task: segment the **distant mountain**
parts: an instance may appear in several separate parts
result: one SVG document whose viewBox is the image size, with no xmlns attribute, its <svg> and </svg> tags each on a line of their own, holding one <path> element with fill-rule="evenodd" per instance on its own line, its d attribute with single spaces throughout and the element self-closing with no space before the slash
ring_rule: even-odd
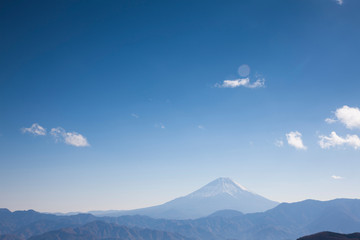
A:
<svg viewBox="0 0 360 240">
<path fill-rule="evenodd" d="M 283 203 L 276 207 L 263 213 L 239 214 L 231 216 L 221 211 L 208 217 L 192 220 L 181 221 L 158 219 L 154 219 L 142 216 L 124 216 L 115 218 L 116 223 L 123 225 L 143 227 L 167 231 L 176 232 L 182 235 L 196 239 L 217 240 L 234 239 L 261 240 L 281 240 L 296 239 L 303 236 L 317 232 L 328 231 L 346 233 L 357 232 L 360 228 L 360 199 L 337 199 L 330 201 L 322 201 L 310 200 L 294 203 Z"/>
<path fill-rule="evenodd" d="M 74 228 L 66 228 L 55 231 L 53 231 L 37 236 L 32 237 L 28 240 L 191 240 L 176 233 L 171 233 L 163 231 L 153 230 L 147 229 L 131 228 L 110 223 L 106 223 L 101 221 L 96 221 L 87 224 L 83 226 Z"/>
<path fill-rule="evenodd" d="M 242 216 L 244 215 L 243 213 L 235 210 L 221 210 L 217 211 L 207 217 L 215 217 L 230 218 Z"/>
<path fill-rule="evenodd" d="M 337 199 L 329 201 L 323 201 L 309 200 L 293 203 L 283 203 L 272 209 L 265 212 L 244 214 L 240 212 L 232 210 L 224 210 L 218 211 L 206 217 L 193 220 L 177 220 L 159 219 L 151 218 L 146 216 L 134 215 L 115 217 L 98 217 L 88 214 L 82 214 L 71 216 L 58 216 L 50 214 L 45 214 L 32 211 L 18 211 L 12 212 L 6 209 L 0 210 L 0 240 L 25 240 L 32 236 L 39 235 L 55 231 L 63 237 L 63 233 L 71 239 L 72 235 L 66 235 L 68 230 L 73 235 L 74 229 L 83 229 L 83 225 L 95 221 L 100 221 L 130 228 L 152 229 L 159 231 L 178 234 L 182 236 L 196 240 L 227 240 L 231 239 L 238 240 L 242 239 L 251 240 L 283 240 L 296 239 L 300 237 L 319 232 L 327 231 L 343 233 L 351 233 L 359 231 L 360 227 L 360 199 Z M 76 233 L 87 232 L 81 230 Z M 59 233 L 58 229 L 62 229 Z"/>
<path fill-rule="evenodd" d="M 22 240 L 22 238 L 15 235 L 11 235 L 12 234 L 8 235 L 2 235 L 0 236 L 0 240 Z"/>
<path fill-rule="evenodd" d="M 360 233 L 344 234 L 337 233 L 331 232 L 321 232 L 316 234 L 315 234 L 299 238 L 298 240 L 360 240 Z"/>
<path fill-rule="evenodd" d="M 186 196 L 178 198 L 164 204 L 152 207 L 126 211 L 89 212 L 98 216 L 110 216 L 133 215 L 145 215 L 155 218 L 178 219 L 194 219 L 207 216 L 217 211 L 227 209 L 236 210 L 245 213 L 262 212 L 272 208 L 278 205 L 278 203 L 267 199 L 250 191 L 228 178 L 218 178 L 196 191 Z"/>
<path fill-rule="evenodd" d="M 26 239 L 34 235 L 41 234 L 45 232 L 62 228 L 69 227 L 79 226 L 97 219 L 96 217 L 90 214 L 81 214 L 69 216 L 58 216 L 51 214 L 40 213 L 32 210 L 22 211 L 16 211 L 12 212 L 7 209 L 0 209 L 0 240 L 22 239 Z"/>
</svg>

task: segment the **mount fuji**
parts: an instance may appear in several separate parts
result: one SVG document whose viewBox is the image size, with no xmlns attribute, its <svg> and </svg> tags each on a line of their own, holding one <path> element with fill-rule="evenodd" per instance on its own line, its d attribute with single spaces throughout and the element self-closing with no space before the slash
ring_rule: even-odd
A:
<svg viewBox="0 0 360 240">
<path fill-rule="evenodd" d="M 110 211 L 94 211 L 89 213 L 99 216 L 110 216 L 133 215 L 144 215 L 155 218 L 176 219 L 192 219 L 204 217 L 221 210 L 235 210 L 244 213 L 262 212 L 270 209 L 278 205 L 278 202 L 272 201 L 250 191 L 235 182 L 229 178 L 218 178 L 198 190 L 183 197 L 180 197 L 160 205 L 151 207 L 132 210 L 118 211 L 114 210 Z"/>
</svg>

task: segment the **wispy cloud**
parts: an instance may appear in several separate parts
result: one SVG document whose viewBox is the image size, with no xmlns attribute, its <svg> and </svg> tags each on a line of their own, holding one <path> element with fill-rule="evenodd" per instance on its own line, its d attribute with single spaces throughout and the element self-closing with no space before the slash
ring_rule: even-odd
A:
<svg viewBox="0 0 360 240">
<path fill-rule="evenodd" d="M 137 119 L 139 118 L 139 115 L 134 113 L 132 113 L 131 116 Z"/>
<path fill-rule="evenodd" d="M 283 147 L 284 143 L 282 140 L 277 140 L 274 142 L 275 146 L 279 147 Z"/>
<path fill-rule="evenodd" d="M 215 87 L 222 88 L 235 88 L 240 87 L 253 88 L 257 88 L 264 87 L 265 85 L 265 80 L 264 78 L 260 78 L 256 80 L 257 81 L 251 83 L 249 78 L 239 78 L 241 79 L 229 80 L 224 80 L 220 85 L 219 83 L 215 84 Z"/>
<path fill-rule="evenodd" d="M 348 129 L 353 129 L 357 128 L 360 129 L 360 109 L 356 107 L 350 107 L 346 105 L 342 106 L 344 107 L 338 108 L 335 112 L 335 118 L 328 118 L 324 120 L 328 123 L 333 123 L 339 121 L 345 125 Z"/>
<path fill-rule="evenodd" d="M 50 132 L 50 135 L 54 136 L 56 140 L 57 141 L 61 141 L 66 143 L 67 144 L 72 145 L 78 147 L 82 147 L 89 146 L 89 144 L 86 138 L 82 135 L 78 133 L 74 132 L 66 132 L 63 128 L 59 127 L 57 128 L 52 128 Z M 29 133 L 38 136 L 45 136 L 47 133 L 46 129 L 38 124 L 39 123 L 35 123 L 29 128 L 23 128 L 21 129 L 23 133 Z"/>
<path fill-rule="evenodd" d="M 321 148 L 326 149 L 333 147 L 342 146 L 347 145 L 356 149 L 360 148 L 360 138 L 356 135 L 346 135 L 346 137 L 341 137 L 336 134 L 336 132 L 332 131 L 334 132 L 331 132 L 330 136 L 322 136 L 324 135 L 319 136 L 320 140 L 319 139 L 319 144 Z"/>
<path fill-rule="evenodd" d="M 343 178 L 343 177 L 335 175 L 333 175 L 330 177 L 336 180 L 342 180 Z"/>
<path fill-rule="evenodd" d="M 51 135 L 55 137 L 57 141 L 62 141 L 69 145 L 75 146 L 78 147 L 85 147 L 90 146 L 86 138 L 82 135 L 76 132 L 66 132 L 63 128 L 59 127 L 55 128 L 52 128 L 50 132 Z"/>
<path fill-rule="evenodd" d="M 303 143 L 302 138 L 302 134 L 300 132 L 296 131 L 294 131 L 287 133 L 286 136 L 288 144 L 296 148 L 297 149 L 302 150 L 306 150 L 307 148 Z"/>
<path fill-rule="evenodd" d="M 162 123 L 158 123 L 154 125 L 156 126 L 154 127 L 164 129 L 166 128 L 164 124 Z"/>
<path fill-rule="evenodd" d="M 345 1 L 341 0 L 336 0 L 337 4 L 342 5 L 343 5 L 343 2 Z"/>
<path fill-rule="evenodd" d="M 198 125 L 198 128 L 202 130 L 204 130 L 206 128 L 202 125 Z"/>
<path fill-rule="evenodd" d="M 338 120 L 336 120 L 332 118 L 326 118 L 325 121 L 326 123 L 331 124 L 336 122 Z"/>
<path fill-rule="evenodd" d="M 23 133 L 28 133 L 38 136 L 42 136 L 46 135 L 46 131 L 45 128 L 44 128 L 37 123 L 33 123 L 31 127 L 27 128 L 23 128 L 21 129 Z"/>
</svg>

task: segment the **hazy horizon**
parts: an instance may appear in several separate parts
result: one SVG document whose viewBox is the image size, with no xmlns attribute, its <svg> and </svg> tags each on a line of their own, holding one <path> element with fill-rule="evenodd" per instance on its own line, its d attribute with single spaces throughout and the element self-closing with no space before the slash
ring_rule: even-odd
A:
<svg viewBox="0 0 360 240">
<path fill-rule="evenodd" d="M 47 211 L 36 209 L 31 208 L 23 209 L 19 209 L 3 207 L 9 209 L 10 211 L 14 211 L 33 210 L 40 212 L 55 213 L 55 214 L 60 213 L 64 214 L 75 213 L 85 213 L 93 211 L 100 211 L 123 210 L 127 211 L 128 210 L 132 210 L 144 208 L 160 205 L 166 203 L 175 199 L 178 198 L 186 196 L 196 191 L 205 186 L 205 185 L 209 183 L 204 184 L 197 189 L 194 189 L 189 192 L 182 195 L 176 196 L 172 198 L 166 199 L 164 201 L 160 202 L 156 202 L 152 204 L 148 205 L 140 206 L 136 206 L 132 208 L 113 208 L 93 209 L 89 209 L 70 211 Z M 271 200 L 281 203 L 292 203 L 299 202 L 307 200 L 311 200 L 326 201 L 337 199 L 342 199 L 346 198 L 351 199 L 360 199 L 360 197 L 334 197 L 336 198 L 320 199 L 308 198 L 293 200 L 295 201 L 279 201 L 269 198 L 270 201 Z M 247 190 L 260 195 L 264 197 L 268 198 L 268 197 L 261 194 L 262 193 L 255 192 L 250 189 L 247 189 Z M 237 183 L 239 182 L 234 181 Z"/>
<path fill-rule="evenodd" d="M 256 193 L 276 202 L 295 202 L 307 199 L 328 200 L 339 198 L 359 198 L 360 168 L 360 69 L 359 65 L 360 41 L 360 0 L 337 0 L 269 1 L 265 0 L 223 1 L 91 1 L 2 1 L 0 9 L 0 207 L 15 210 L 32 209 L 43 212 L 85 212 L 93 210 L 126 210 L 158 205 L 190 193 L 219 177 L 228 177 Z"/>
</svg>

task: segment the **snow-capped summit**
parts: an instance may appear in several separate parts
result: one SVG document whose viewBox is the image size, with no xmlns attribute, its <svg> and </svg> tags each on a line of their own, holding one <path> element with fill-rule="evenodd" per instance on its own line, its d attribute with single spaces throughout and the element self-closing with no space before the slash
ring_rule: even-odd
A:
<svg viewBox="0 0 360 240">
<path fill-rule="evenodd" d="M 102 215 L 114 216 L 127 215 L 145 215 L 156 218 L 179 219 L 191 219 L 203 217 L 210 215 L 215 212 L 221 210 L 235 210 L 244 213 L 260 212 L 268 210 L 278 205 L 278 203 L 265 198 L 250 191 L 235 182 L 229 178 L 218 178 L 198 190 L 183 197 L 180 197 L 161 205 L 136 210 L 111 212 L 111 214 L 99 214 Z"/>
<path fill-rule="evenodd" d="M 169 213 L 173 214 L 176 209 L 178 216 L 173 215 L 170 218 L 194 218 L 206 216 L 217 211 L 226 209 L 235 210 L 245 213 L 262 212 L 270 209 L 279 204 L 248 190 L 244 187 L 229 178 L 219 178 L 204 186 L 198 190 L 183 197 L 178 198 L 159 206 L 164 209 Z"/>
<path fill-rule="evenodd" d="M 188 197 L 209 197 L 214 196 L 225 193 L 234 196 L 239 193 L 248 192 L 246 188 L 235 182 L 231 179 L 222 177 L 215 180 L 209 183 L 200 189 L 188 195 Z"/>
</svg>

